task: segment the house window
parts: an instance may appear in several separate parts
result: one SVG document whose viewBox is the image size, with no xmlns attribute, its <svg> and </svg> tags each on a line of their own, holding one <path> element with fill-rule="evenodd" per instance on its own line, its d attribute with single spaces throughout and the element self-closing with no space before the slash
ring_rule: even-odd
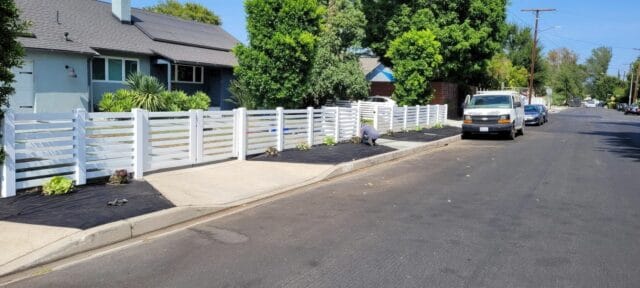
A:
<svg viewBox="0 0 640 288">
<path fill-rule="evenodd" d="M 122 82 L 126 80 L 127 76 L 133 73 L 138 73 L 139 69 L 139 60 L 113 57 L 97 57 L 92 60 L 92 81 L 118 82 Z"/>
<path fill-rule="evenodd" d="M 203 84 L 203 67 L 199 66 L 181 65 L 174 65 L 174 73 L 173 77 L 172 82 L 183 83 L 190 83 Z"/>
</svg>

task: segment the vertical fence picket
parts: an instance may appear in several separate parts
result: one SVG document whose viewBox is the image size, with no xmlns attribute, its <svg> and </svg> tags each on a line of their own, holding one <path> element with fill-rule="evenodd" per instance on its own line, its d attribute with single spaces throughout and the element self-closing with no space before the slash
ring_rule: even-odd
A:
<svg viewBox="0 0 640 288">
<path fill-rule="evenodd" d="M 355 136 L 357 136 L 361 135 L 361 127 L 362 115 L 361 100 L 358 100 L 356 108 L 356 123 Z"/>
<path fill-rule="evenodd" d="M 231 111 L 233 112 L 232 141 L 232 153 L 233 157 L 238 157 L 238 136 L 237 125 L 238 121 L 237 117 L 238 113 L 236 108 Z"/>
<path fill-rule="evenodd" d="M 314 143 L 314 108 L 312 107 L 308 107 L 307 110 L 307 144 L 308 144 L 310 148 Z"/>
<path fill-rule="evenodd" d="M 15 118 L 12 110 L 7 110 L 4 115 L 3 128 L 3 141 L 4 157 L 2 177 L 2 185 L 1 198 L 11 197 L 16 195 L 15 162 Z"/>
<path fill-rule="evenodd" d="M 277 107 L 276 110 L 276 114 L 277 140 L 276 147 L 277 151 L 283 151 L 284 149 L 284 109 L 281 107 Z"/>
<path fill-rule="evenodd" d="M 408 106 L 406 105 L 404 105 L 403 120 L 403 130 L 407 131 L 408 114 Z"/>
<path fill-rule="evenodd" d="M 339 107 L 335 107 L 335 118 L 334 137 L 335 142 L 339 142 L 340 140 L 340 109 Z"/>
<path fill-rule="evenodd" d="M 416 128 L 418 128 L 420 127 L 420 105 L 417 105 L 415 106 L 416 110 L 416 124 L 415 122 Z"/>
<path fill-rule="evenodd" d="M 237 136 L 237 142 L 238 160 L 246 160 L 247 148 L 247 109 L 243 107 L 236 110 L 237 118 L 236 126 Z"/>
<path fill-rule="evenodd" d="M 436 123 L 440 123 L 440 105 L 436 105 Z"/>
<path fill-rule="evenodd" d="M 197 136 L 198 132 L 197 131 L 199 127 L 197 121 L 198 123 L 198 116 L 196 110 L 189 110 L 189 159 L 192 164 L 196 164 L 198 159 L 197 152 L 198 146 L 197 140 Z"/>
<path fill-rule="evenodd" d="M 143 109 L 134 109 L 132 110 L 134 122 L 134 157 L 133 162 L 134 178 L 139 180 L 144 178 L 144 172 L 146 165 L 145 149 L 147 145 L 148 115 Z"/>
<path fill-rule="evenodd" d="M 85 143 L 86 135 L 86 122 L 88 118 L 88 112 L 84 109 L 76 109 L 74 116 L 74 136 L 73 143 L 75 166 L 75 171 L 74 178 L 77 185 L 86 185 L 86 147 Z"/>
<path fill-rule="evenodd" d="M 379 128 L 379 106 L 375 105 L 377 106 L 374 106 L 373 119 L 373 125 L 375 130 L 378 130 Z"/>
<path fill-rule="evenodd" d="M 394 126 L 395 110 L 395 106 L 391 106 L 390 108 L 389 127 L 389 131 L 393 131 L 394 130 Z"/>
<path fill-rule="evenodd" d="M 447 121 L 448 117 L 448 104 L 444 104 L 444 110 L 443 121 L 442 121 L 444 125 Z"/>
<path fill-rule="evenodd" d="M 427 116 L 426 121 L 426 126 L 428 127 L 432 126 L 431 120 L 432 120 L 430 116 L 431 114 L 431 109 L 433 105 L 427 105 L 426 116 Z"/>
</svg>

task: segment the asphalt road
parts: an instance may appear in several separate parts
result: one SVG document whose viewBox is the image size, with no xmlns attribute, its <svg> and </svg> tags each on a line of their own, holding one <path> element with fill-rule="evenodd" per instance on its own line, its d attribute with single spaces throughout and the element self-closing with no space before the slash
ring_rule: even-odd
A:
<svg viewBox="0 0 640 288">
<path fill-rule="evenodd" d="M 463 141 L 437 151 L 376 167 L 311 188 L 286 198 L 157 239 L 14 284 L 9 287 L 638 287 L 640 282 L 640 138 L 640 118 L 600 109 L 574 109 L 551 116 L 551 122 L 541 127 L 530 127 L 516 141 L 479 139 Z"/>
</svg>

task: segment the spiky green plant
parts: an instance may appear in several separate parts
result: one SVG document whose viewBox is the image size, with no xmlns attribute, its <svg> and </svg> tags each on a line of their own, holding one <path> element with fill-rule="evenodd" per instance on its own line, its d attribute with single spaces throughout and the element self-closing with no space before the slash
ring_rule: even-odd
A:
<svg viewBox="0 0 640 288">
<path fill-rule="evenodd" d="M 156 78 L 151 76 L 136 73 L 128 76 L 126 84 L 130 89 L 136 92 L 136 97 L 134 97 L 133 102 L 134 106 L 140 108 L 150 111 L 162 111 L 165 105 L 164 100 L 161 94 L 165 91 L 164 85 Z"/>
</svg>

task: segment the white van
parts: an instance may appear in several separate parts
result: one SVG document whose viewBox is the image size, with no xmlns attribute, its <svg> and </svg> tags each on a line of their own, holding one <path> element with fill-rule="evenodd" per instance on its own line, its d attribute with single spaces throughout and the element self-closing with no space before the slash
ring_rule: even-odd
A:
<svg viewBox="0 0 640 288">
<path fill-rule="evenodd" d="M 512 91 L 484 91 L 472 96 L 467 96 L 464 105 L 464 120 L 462 128 L 464 139 L 472 134 L 506 134 L 508 138 L 513 140 L 518 135 L 524 135 L 524 112 L 523 97 L 518 92 Z"/>
</svg>

